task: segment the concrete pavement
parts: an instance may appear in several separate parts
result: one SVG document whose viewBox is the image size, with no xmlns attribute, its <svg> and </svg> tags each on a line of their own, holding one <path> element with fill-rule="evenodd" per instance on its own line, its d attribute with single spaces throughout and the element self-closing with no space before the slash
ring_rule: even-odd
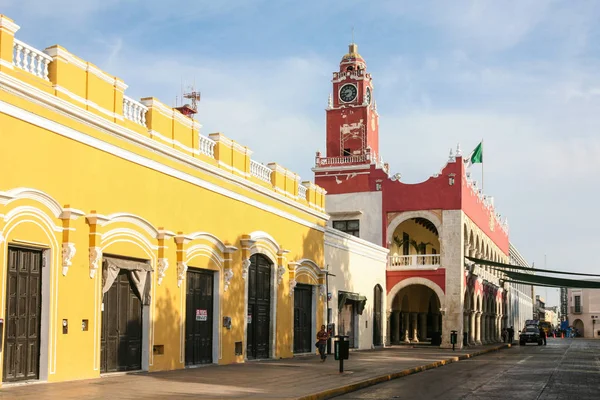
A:
<svg viewBox="0 0 600 400">
<path fill-rule="evenodd" d="M 350 360 L 345 361 L 345 374 L 339 375 L 338 364 L 330 355 L 325 363 L 321 363 L 318 356 L 305 356 L 291 359 L 268 361 L 256 361 L 235 365 L 202 367 L 198 368 L 163 372 L 105 376 L 98 379 L 50 384 L 33 384 L 17 386 L 4 385 L 0 392 L 0 398 L 39 399 L 120 399 L 153 399 L 168 396 L 175 398 L 205 398 L 218 399 L 241 398 L 314 399 L 327 398 L 401 376 L 457 361 L 461 358 L 473 357 L 479 353 L 494 351 L 507 345 L 488 345 L 456 351 L 419 346 L 413 347 L 402 346 L 378 350 L 350 352 Z"/>
<path fill-rule="evenodd" d="M 385 399 L 400 398 L 405 400 L 418 399 L 503 399 L 561 399 L 580 400 L 600 398 L 600 341 L 580 339 L 554 339 L 550 338 L 547 346 L 528 345 L 524 346 L 515 346 L 505 351 L 493 353 L 447 366 L 344 395 L 339 399 Z"/>
</svg>

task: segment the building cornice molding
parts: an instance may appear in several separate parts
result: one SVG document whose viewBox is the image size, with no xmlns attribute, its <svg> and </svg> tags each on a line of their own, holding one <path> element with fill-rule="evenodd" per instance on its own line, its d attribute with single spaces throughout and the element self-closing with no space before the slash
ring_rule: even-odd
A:
<svg viewBox="0 0 600 400">
<path fill-rule="evenodd" d="M 20 28 L 20 26 L 18 25 L 13 21 L 5 16 L 0 14 L 0 30 L 3 30 L 14 35 Z"/>
<path fill-rule="evenodd" d="M 322 209 L 317 210 L 286 197 L 260 185 L 226 172 L 219 168 L 175 149 L 132 130 L 119 125 L 104 118 L 81 108 L 67 101 L 47 93 L 0 71 L 0 88 L 19 97 L 43 106 L 51 110 L 73 118 L 77 122 L 85 124 L 97 130 L 102 131 L 120 139 L 125 140 L 142 148 L 172 159 L 189 167 L 196 168 L 203 172 L 208 173 L 244 189 L 256 192 L 281 202 L 307 214 L 325 221 L 330 218 Z M 226 189 L 222 189 L 227 192 L 235 194 L 235 197 L 241 197 L 248 200 L 249 204 L 261 203 Z M 292 216 L 314 226 L 323 232 L 323 227 L 304 220 L 300 217 Z M 8 103 L 3 104 L 22 111 L 26 111 Z M 168 168 L 158 161 L 150 160 L 154 162 Z M 53 121 L 46 120 L 55 124 L 61 125 Z M 134 153 L 130 154 L 141 157 Z"/>
</svg>

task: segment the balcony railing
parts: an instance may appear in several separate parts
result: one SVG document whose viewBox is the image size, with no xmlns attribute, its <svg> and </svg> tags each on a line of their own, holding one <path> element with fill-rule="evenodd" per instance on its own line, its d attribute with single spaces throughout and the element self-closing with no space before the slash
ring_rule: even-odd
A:
<svg viewBox="0 0 600 400">
<path fill-rule="evenodd" d="M 251 159 L 250 165 L 250 169 L 251 175 L 265 182 L 270 183 L 271 181 L 271 175 L 272 171 L 269 167 L 262 164 Z"/>
<path fill-rule="evenodd" d="M 439 268 L 441 258 L 439 254 L 428 254 L 420 255 L 414 254 L 416 255 L 396 255 L 388 257 L 388 270 L 404 270 L 424 268 L 432 269 Z"/>
<path fill-rule="evenodd" d="M 48 75 L 49 74 L 48 65 L 52 62 L 52 58 L 46 54 L 21 41 L 14 39 L 13 50 L 13 63 L 16 67 L 45 80 L 49 80 Z"/>
<path fill-rule="evenodd" d="M 317 167 L 337 166 L 341 166 L 350 164 L 371 162 L 369 154 L 363 154 L 361 155 L 357 155 L 334 157 L 317 157 L 316 161 Z"/>
<path fill-rule="evenodd" d="M 148 108 L 139 102 L 127 96 L 123 96 L 123 114 L 125 118 L 145 127 L 146 125 L 146 115 Z"/>
<path fill-rule="evenodd" d="M 583 313 L 582 307 L 580 306 L 571 306 L 570 308 L 570 312 L 573 314 L 579 314 Z"/>
</svg>

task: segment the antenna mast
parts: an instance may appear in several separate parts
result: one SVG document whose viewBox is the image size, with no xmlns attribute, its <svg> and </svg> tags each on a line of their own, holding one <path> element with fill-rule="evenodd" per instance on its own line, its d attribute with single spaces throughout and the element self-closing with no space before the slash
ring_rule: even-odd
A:
<svg viewBox="0 0 600 400">
<path fill-rule="evenodd" d="M 185 104 L 181 106 L 175 108 L 183 114 L 191 118 L 194 118 L 194 116 L 198 111 L 198 104 L 201 99 L 201 93 L 195 89 L 193 85 L 189 87 L 189 91 L 182 94 L 182 98 L 189 99 L 191 100 L 191 104 Z"/>
</svg>

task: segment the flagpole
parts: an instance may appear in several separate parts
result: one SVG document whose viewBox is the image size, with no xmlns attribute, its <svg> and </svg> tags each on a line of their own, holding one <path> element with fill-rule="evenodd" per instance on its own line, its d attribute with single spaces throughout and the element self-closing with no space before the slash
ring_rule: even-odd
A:
<svg viewBox="0 0 600 400">
<path fill-rule="evenodd" d="M 481 144 L 481 150 L 482 158 L 481 162 L 482 176 L 482 195 L 484 195 L 484 178 L 483 161 L 483 153 L 484 147 L 483 143 L 483 139 L 482 137 Z"/>
</svg>

